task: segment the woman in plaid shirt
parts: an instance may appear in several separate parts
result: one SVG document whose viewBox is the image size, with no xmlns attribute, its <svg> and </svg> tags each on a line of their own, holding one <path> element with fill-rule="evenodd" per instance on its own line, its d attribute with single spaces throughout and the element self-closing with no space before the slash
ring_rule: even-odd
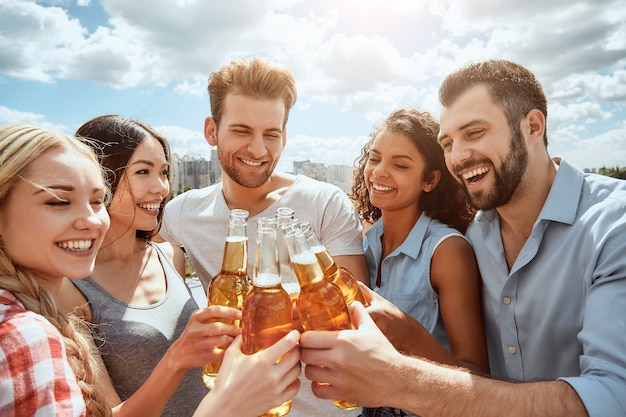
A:
<svg viewBox="0 0 626 417">
<path fill-rule="evenodd" d="M 93 268 L 95 256 L 110 222 L 104 204 L 107 191 L 99 163 L 89 148 L 72 138 L 24 125 L 13 125 L 0 129 L 0 416 L 30 416 L 36 414 L 50 416 L 104 416 L 110 414 L 97 387 L 97 366 L 89 348 L 88 338 L 77 320 L 62 314 L 57 310 L 54 297 L 64 276 L 79 278 L 88 275 Z"/>
</svg>

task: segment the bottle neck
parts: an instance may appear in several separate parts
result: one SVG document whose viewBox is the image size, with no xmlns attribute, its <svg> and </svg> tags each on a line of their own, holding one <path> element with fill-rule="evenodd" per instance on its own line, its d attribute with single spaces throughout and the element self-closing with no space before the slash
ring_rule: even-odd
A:
<svg viewBox="0 0 626 417">
<path fill-rule="evenodd" d="M 226 240 L 225 245 L 222 262 L 222 270 L 231 273 L 243 274 L 247 273 L 247 259 L 248 239 L 243 237 L 232 237 L 228 236 Z"/>
<path fill-rule="evenodd" d="M 255 286 L 269 287 L 281 284 L 279 257 L 278 252 L 277 235 L 276 222 L 271 219 L 267 219 L 260 223 L 257 232 L 256 248 L 254 265 L 253 282 Z"/>
</svg>

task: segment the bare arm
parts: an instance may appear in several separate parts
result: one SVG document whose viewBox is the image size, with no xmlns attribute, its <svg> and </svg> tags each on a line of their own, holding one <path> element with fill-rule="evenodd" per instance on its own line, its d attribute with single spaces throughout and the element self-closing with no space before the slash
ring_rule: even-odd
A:
<svg viewBox="0 0 626 417">
<path fill-rule="evenodd" d="M 473 250 L 466 240 L 458 236 L 454 236 L 446 239 L 437 247 L 431 260 L 431 285 L 439 296 L 440 311 L 444 322 L 450 345 L 450 351 L 460 361 L 455 364 L 461 365 L 480 372 L 489 373 L 489 365 L 484 327 L 481 291 L 481 280 Z M 423 356 L 430 358 L 427 354 Z"/>
<path fill-rule="evenodd" d="M 509 416 L 584 417 L 587 413 L 575 391 L 566 382 L 552 381 L 529 383 L 512 383 L 490 379 L 461 368 L 446 367 L 400 354 L 380 331 L 362 306 L 357 303 L 351 306 L 353 319 L 356 329 L 336 332 L 305 332 L 301 337 L 301 358 L 306 364 L 305 375 L 313 381 L 312 385 L 314 394 L 323 399 L 339 398 L 368 407 L 391 406 L 404 409 L 420 415 L 448 417 L 472 416 L 481 417 Z"/>
<path fill-rule="evenodd" d="M 342 255 L 340 256 L 334 256 L 333 258 L 337 265 L 345 268 L 351 272 L 356 279 L 362 282 L 369 287 L 369 275 L 364 255 Z"/>
</svg>

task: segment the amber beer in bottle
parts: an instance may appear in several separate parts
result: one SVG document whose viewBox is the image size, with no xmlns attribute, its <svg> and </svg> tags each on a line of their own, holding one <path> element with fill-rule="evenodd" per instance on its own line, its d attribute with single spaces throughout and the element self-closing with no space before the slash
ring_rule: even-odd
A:
<svg viewBox="0 0 626 417">
<path fill-rule="evenodd" d="M 277 242 L 277 220 L 273 218 L 260 218 L 258 222 L 253 280 L 253 286 L 251 291 L 244 301 L 242 313 L 242 353 L 251 354 L 265 349 L 272 345 L 292 330 L 292 304 L 290 296 L 281 285 L 281 281 Z M 261 417 L 281 417 L 287 415 L 291 409 L 292 399 L 266 412 Z"/>
<path fill-rule="evenodd" d="M 307 221 L 301 221 L 300 225 L 311 250 L 315 255 L 324 273 L 325 278 L 332 282 L 339 287 L 342 292 L 347 303 L 349 304 L 354 301 L 360 301 L 366 308 L 369 304 L 365 299 L 359 286 L 357 281 L 349 270 L 343 267 L 338 266 L 326 248 L 319 240 L 312 229 L 311 224 Z"/>
<path fill-rule="evenodd" d="M 296 302 L 296 308 L 304 330 L 343 330 L 352 328 L 351 317 L 342 292 L 336 285 L 324 278 L 324 274 L 314 254 L 308 245 L 301 228 L 297 222 L 292 222 L 282 228 L 288 247 L 290 258 L 292 264 L 300 285 L 300 290 Z M 348 410 L 354 409 L 358 405 L 338 400 L 332 400 L 337 407 Z"/>
<path fill-rule="evenodd" d="M 230 213 L 228 230 L 223 255 L 221 270 L 210 282 L 207 295 L 209 305 L 222 305 L 242 309 L 245 296 L 249 293 L 252 285 L 250 278 L 247 273 L 247 254 L 248 240 L 247 233 L 248 211 L 234 208 Z M 202 379 L 207 388 L 213 388 L 222 361 L 207 362 L 203 367 Z M 218 320 L 229 324 L 240 325 L 238 321 Z"/>
</svg>

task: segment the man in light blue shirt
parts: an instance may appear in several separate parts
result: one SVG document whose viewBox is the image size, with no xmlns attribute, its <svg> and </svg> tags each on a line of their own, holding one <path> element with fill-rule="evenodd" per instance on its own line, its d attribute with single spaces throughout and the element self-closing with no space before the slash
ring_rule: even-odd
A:
<svg viewBox="0 0 626 417">
<path fill-rule="evenodd" d="M 314 381 L 314 393 L 323 398 L 340 398 L 366 406 L 386 405 L 406 409 L 423 416 L 612 416 L 626 416 L 626 181 L 585 174 L 564 160 L 550 158 L 546 130 L 547 100 L 541 85 L 530 71 L 510 61 L 491 60 L 468 65 L 445 78 L 439 93 L 442 106 L 439 140 L 445 152 L 447 167 L 464 186 L 471 204 L 480 211 L 466 234 L 473 244 L 483 280 L 483 295 L 492 379 L 461 369 L 452 369 L 398 354 L 359 305 L 353 308 L 353 320 L 358 330 L 335 334 L 305 333 L 301 337 L 302 360 L 307 363 L 306 376 Z"/>
</svg>

